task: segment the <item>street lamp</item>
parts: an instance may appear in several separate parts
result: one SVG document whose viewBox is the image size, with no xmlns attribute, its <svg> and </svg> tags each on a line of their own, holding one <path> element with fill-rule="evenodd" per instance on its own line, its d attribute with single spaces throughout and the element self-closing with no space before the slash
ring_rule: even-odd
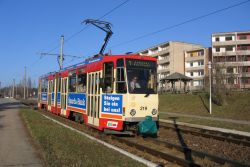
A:
<svg viewBox="0 0 250 167">
<path fill-rule="evenodd" d="M 212 66 L 211 61 L 208 62 L 209 76 L 209 83 L 210 95 L 209 102 L 210 104 L 209 113 L 212 114 L 212 98 L 211 85 L 212 85 L 211 80 L 211 72 L 212 74 L 211 70 L 212 70 L 211 64 Z"/>
</svg>

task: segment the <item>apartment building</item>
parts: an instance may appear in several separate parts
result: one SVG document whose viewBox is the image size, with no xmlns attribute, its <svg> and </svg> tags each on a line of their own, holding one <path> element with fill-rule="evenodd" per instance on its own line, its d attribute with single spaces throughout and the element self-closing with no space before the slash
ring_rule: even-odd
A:
<svg viewBox="0 0 250 167">
<path fill-rule="evenodd" d="M 189 84 L 189 89 L 192 90 L 202 90 L 205 86 L 205 76 L 209 75 L 208 74 L 208 61 L 211 60 L 211 48 L 199 48 L 197 49 L 193 49 L 185 51 L 184 56 L 185 60 L 185 75 L 192 78 L 193 79 Z"/>
<path fill-rule="evenodd" d="M 228 86 L 233 86 L 233 88 L 250 88 L 250 31 L 244 31 L 240 32 L 235 32 L 213 33 L 212 36 L 212 60 L 214 67 L 216 66 L 220 68 L 220 72 L 224 74 L 226 76 L 224 80 L 224 83 Z"/>
<path fill-rule="evenodd" d="M 201 48 L 202 46 L 201 45 L 183 42 L 173 41 L 167 41 L 169 42 L 162 43 L 160 44 L 147 49 L 145 49 L 139 52 L 138 53 L 142 55 L 147 55 L 158 58 L 157 59 L 158 66 L 157 68 L 158 84 L 158 88 L 162 88 L 166 90 L 170 89 L 170 85 L 166 83 L 162 84 L 161 84 L 160 80 L 175 72 L 180 72 L 178 73 L 184 74 L 184 51 L 197 48 Z"/>
</svg>

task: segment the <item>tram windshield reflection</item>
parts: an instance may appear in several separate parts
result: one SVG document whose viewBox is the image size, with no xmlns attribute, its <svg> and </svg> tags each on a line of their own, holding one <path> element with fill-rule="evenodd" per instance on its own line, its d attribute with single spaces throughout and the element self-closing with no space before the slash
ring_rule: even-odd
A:
<svg viewBox="0 0 250 167">
<path fill-rule="evenodd" d="M 129 92 L 133 94 L 153 94 L 157 93 L 156 82 L 156 62 L 151 61 L 139 60 L 130 59 L 126 59 L 126 63 L 127 75 L 128 82 Z"/>
</svg>

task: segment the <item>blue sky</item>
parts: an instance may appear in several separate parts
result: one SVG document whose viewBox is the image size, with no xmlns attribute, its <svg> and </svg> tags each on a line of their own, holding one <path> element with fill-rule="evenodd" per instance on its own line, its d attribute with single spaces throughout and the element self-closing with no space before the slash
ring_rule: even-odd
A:
<svg viewBox="0 0 250 167">
<path fill-rule="evenodd" d="M 73 34 L 86 27 L 80 23 L 85 19 L 91 18 L 96 19 L 102 16 L 109 11 L 125 1 L 124 0 L 36 0 L 0 0 L 0 55 L 1 59 L 0 64 L 0 81 L 4 87 L 10 84 L 14 78 L 18 83 L 23 77 L 25 64 L 27 67 L 27 75 L 37 81 L 39 76 L 48 72 L 58 70 L 58 65 L 55 56 L 46 56 L 40 59 L 39 52 L 47 52 L 59 45 L 61 34 L 67 39 Z M 122 54 L 130 51 L 135 52 L 169 40 L 175 40 L 201 44 L 208 48 L 211 44 L 211 33 L 216 32 L 241 31 L 250 30 L 250 2 L 244 4 L 204 18 L 199 20 L 182 25 L 123 45 L 118 46 L 116 45 L 132 39 L 182 22 L 243 1 L 245 0 L 211 0 L 207 1 L 197 0 L 191 0 L 187 1 L 183 0 L 130 0 L 118 9 L 105 16 L 102 20 L 108 21 L 114 25 L 112 29 L 114 33 L 106 48 L 106 52 L 111 49 L 113 54 Z M 79 56 L 89 57 L 98 52 L 105 36 L 105 33 L 93 26 L 89 26 L 84 30 L 66 43 L 64 47 L 64 54 Z M 73 64 L 84 60 L 84 58 L 80 59 L 74 59 L 66 57 L 65 66 Z M 59 53 L 59 48 L 57 48 L 50 53 Z"/>
</svg>

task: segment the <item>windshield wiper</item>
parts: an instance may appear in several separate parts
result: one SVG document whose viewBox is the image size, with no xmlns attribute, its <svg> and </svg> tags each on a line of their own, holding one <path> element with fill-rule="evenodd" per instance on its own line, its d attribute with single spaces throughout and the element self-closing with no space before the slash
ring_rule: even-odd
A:
<svg viewBox="0 0 250 167">
<path fill-rule="evenodd" d="M 150 91 L 147 89 L 146 95 L 143 97 L 148 97 L 150 95 Z"/>
</svg>

